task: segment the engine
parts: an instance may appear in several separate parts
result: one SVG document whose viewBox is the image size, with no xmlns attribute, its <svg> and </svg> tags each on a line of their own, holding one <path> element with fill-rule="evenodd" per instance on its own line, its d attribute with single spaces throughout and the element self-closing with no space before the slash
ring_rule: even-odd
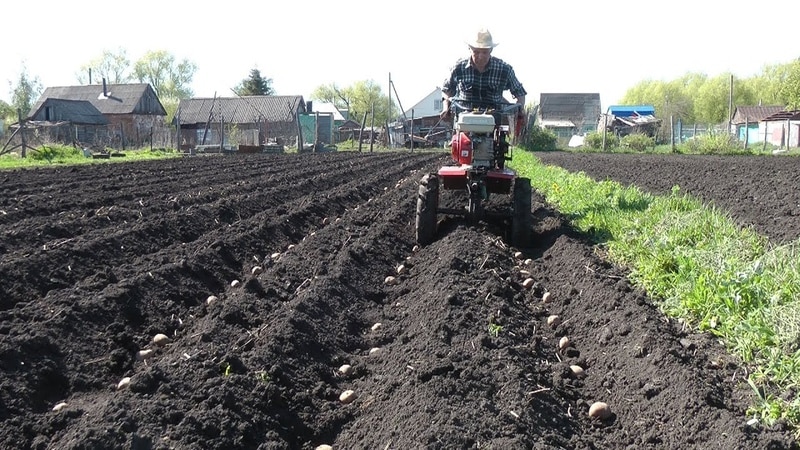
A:
<svg viewBox="0 0 800 450">
<path fill-rule="evenodd" d="M 455 132 L 451 142 L 453 160 L 461 164 L 471 165 L 475 167 L 494 167 L 494 141 L 495 119 L 492 114 L 469 112 L 458 115 Z"/>
</svg>

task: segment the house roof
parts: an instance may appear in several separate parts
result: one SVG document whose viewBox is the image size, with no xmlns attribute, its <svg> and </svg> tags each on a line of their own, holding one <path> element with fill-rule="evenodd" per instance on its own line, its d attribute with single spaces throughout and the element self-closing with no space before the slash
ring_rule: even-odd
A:
<svg viewBox="0 0 800 450">
<path fill-rule="evenodd" d="M 302 96 L 293 95 L 274 96 L 253 96 L 231 97 L 203 98 L 181 99 L 176 114 L 182 124 L 196 124 L 205 123 L 210 120 L 235 123 L 278 122 L 295 121 L 295 115 L 299 112 L 305 112 L 305 103 Z"/>
<path fill-rule="evenodd" d="M 785 111 L 787 109 L 782 106 L 737 106 L 731 121 L 732 124 L 757 123 L 772 115 Z"/>
<path fill-rule="evenodd" d="M 138 113 L 166 115 L 166 112 L 158 99 L 149 83 L 137 83 L 135 84 L 106 84 L 97 84 L 73 86 L 49 87 L 44 90 L 37 103 L 32 107 L 31 111 L 37 111 L 48 98 L 56 99 L 89 101 L 101 114 L 131 114 Z M 154 99 L 157 104 L 146 106 L 141 104 L 143 98 Z"/>
<path fill-rule="evenodd" d="M 593 123 L 600 114 L 600 93 L 542 93 L 540 96 L 539 112 L 541 116 L 542 120 L 569 120 L 574 122 L 577 119 L 590 119 Z"/>
<path fill-rule="evenodd" d="M 339 110 L 333 103 L 323 102 L 314 102 L 312 105 L 312 112 L 328 113 L 332 113 L 334 121 L 343 122 L 346 120 Z"/>
<path fill-rule="evenodd" d="M 765 121 L 772 121 L 791 120 L 795 121 L 800 120 L 800 110 L 792 110 L 790 111 L 784 110 L 771 115 L 762 119 Z"/>
<path fill-rule="evenodd" d="M 104 125 L 108 124 L 108 119 L 95 107 L 89 101 L 83 100 L 67 100 L 63 99 L 47 98 L 41 103 L 40 107 L 32 111 L 30 118 L 35 121 L 42 121 L 59 122 L 63 121 L 77 124 L 92 125 Z"/>
</svg>

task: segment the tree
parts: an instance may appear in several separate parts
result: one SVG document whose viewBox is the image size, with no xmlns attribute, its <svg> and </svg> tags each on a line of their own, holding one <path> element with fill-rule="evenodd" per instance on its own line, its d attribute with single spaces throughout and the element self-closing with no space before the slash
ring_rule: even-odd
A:
<svg viewBox="0 0 800 450">
<path fill-rule="evenodd" d="M 782 87 L 789 77 L 790 68 L 790 64 L 777 64 L 773 65 L 765 65 L 762 69 L 762 73 L 746 80 L 746 86 L 751 91 L 754 96 L 755 103 L 766 105 L 787 105 L 788 99 L 783 97 L 782 91 Z"/>
<path fill-rule="evenodd" d="M 15 122 L 17 118 L 16 117 L 16 113 L 11 105 L 0 99 L 0 120 L 3 120 L 7 122 Z"/>
<path fill-rule="evenodd" d="M 9 83 L 11 90 L 12 100 L 11 104 L 15 115 L 17 110 L 21 111 L 23 116 L 27 116 L 33 104 L 41 94 L 43 90 L 41 80 L 37 77 L 30 78 L 24 65 L 23 66 L 16 87 Z"/>
<path fill-rule="evenodd" d="M 780 96 L 785 99 L 787 107 L 790 109 L 800 109 L 800 59 L 797 59 L 787 66 L 787 75 L 784 83 L 781 84 L 778 91 Z"/>
<path fill-rule="evenodd" d="M 131 78 L 130 71 L 131 63 L 127 56 L 126 52 L 123 48 L 119 48 L 115 53 L 108 50 L 104 50 L 101 56 L 80 67 L 80 71 L 77 75 L 77 79 L 80 84 L 89 84 L 90 80 L 92 84 L 100 84 L 104 78 L 109 84 L 123 84 L 129 82 Z M 91 81 L 89 76 L 90 70 L 92 74 Z"/>
<path fill-rule="evenodd" d="M 373 119 L 376 124 L 383 125 L 391 118 L 388 102 L 388 96 L 383 94 L 380 85 L 372 80 L 359 81 L 347 88 L 339 88 L 334 84 L 319 86 L 311 94 L 312 99 L 333 103 L 337 108 L 347 110 L 351 118 L 359 121 L 365 113 L 369 115 L 374 113 Z"/>
<path fill-rule="evenodd" d="M 251 69 L 249 77 L 241 81 L 233 90 L 238 96 L 267 95 L 274 95 L 274 90 L 272 87 L 272 79 L 263 78 L 260 72 L 257 68 Z"/>
<path fill-rule="evenodd" d="M 351 93 L 349 90 L 339 88 L 335 83 L 330 83 L 332 84 L 319 86 L 312 92 L 311 97 L 313 100 L 317 100 L 328 103 L 332 103 L 337 109 L 345 111 L 350 111 Z"/>
<path fill-rule="evenodd" d="M 153 88 L 161 100 L 190 98 L 193 94 L 190 86 L 197 68 L 196 64 L 186 59 L 178 62 L 173 55 L 163 50 L 148 52 L 134 64 L 133 73 L 133 78 L 141 83 L 149 83 Z"/>
</svg>

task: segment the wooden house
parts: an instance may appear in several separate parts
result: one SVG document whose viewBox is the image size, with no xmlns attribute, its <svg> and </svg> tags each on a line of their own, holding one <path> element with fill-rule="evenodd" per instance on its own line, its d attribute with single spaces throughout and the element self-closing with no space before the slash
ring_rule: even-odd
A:
<svg viewBox="0 0 800 450">
<path fill-rule="evenodd" d="M 37 129 L 39 133 L 47 135 L 47 141 L 54 142 L 77 143 L 93 143 L 106 140 L 109 121 L 93 104 L 85 100 L 72 100 L 48 98 L 41 103 L 39 107 L 31 112 L 28 119 L 28 126 Z"/>
<path fill-rule="evenodd" d="M 137 146 L 150 141 L 153 133 L 168 129 L 165 121 L 167 113 L 152 87 L 147 83 L 125 84 L 108 84 L 104 82 L 100 84 L 56 87 L 47 87 L 32 108 L 28 119 L 33 119 L 32 115 L 41 118 L 47 118 L 49 114 L 61 114 L 57 111 L 67 103 L 52 103 L 52 100 L 67 100 L 88 102 L 107 120 L 106 129 L 108 141 L 102 144 L 117 147 Z"/>
<path fill-rule="evenodd" d="M 216 148 L 234 148 L 241 145 L 258 146 L 274 143 L 279 145 L 296 144 L 300 132 L 299 115 L 306 112 L 306 104 L 301 95 L 269 95 L 262 96 L 222 97 L 181 99 L 174 120 L 175 125 L 179 127 L 179 145 L 182 150 L 194 149 L 200 146 L 216 146 Z M 314 137 L 300 136 L 307 141 Z"/>
<path fill-rule="evenodd" d="M 539 126 L 553 131 L 560 140 L 568 140 L 574 135 L 581 135 L 589 132 L 596 131 L 597 125 L 601 112 L 600 93 L 541 93 L 536 120 Z"/>
</svg>

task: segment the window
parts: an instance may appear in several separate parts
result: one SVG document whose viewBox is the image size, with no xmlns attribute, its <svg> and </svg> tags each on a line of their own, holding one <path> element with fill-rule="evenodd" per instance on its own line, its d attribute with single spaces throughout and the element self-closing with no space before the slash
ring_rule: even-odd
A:
<svg viewBox="0 0 800 450">
<path fill-rule="evenodd" d="M 434 100 L 434 109 L 437 110 L 441 110 L 443 106 L 443 100 L 441 99 L 436 99 L 438 100 Z"/>
</svg>

